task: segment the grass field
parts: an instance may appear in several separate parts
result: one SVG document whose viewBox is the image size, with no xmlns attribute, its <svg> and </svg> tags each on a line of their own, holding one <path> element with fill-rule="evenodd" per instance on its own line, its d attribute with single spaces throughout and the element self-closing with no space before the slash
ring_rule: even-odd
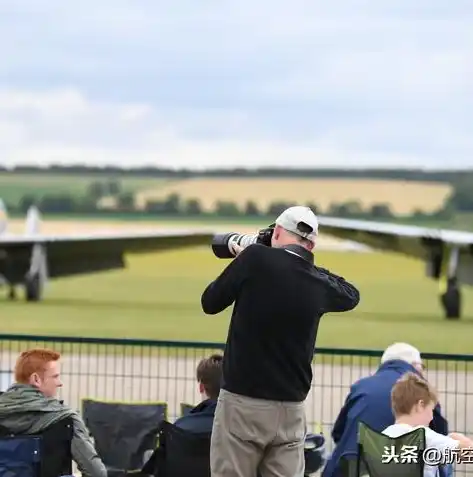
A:
<svg viewBox="0 0 473 477">
<path fill-rule="evenodd" d="M 0 196 L 6 203 L 16 205 L 23 196 L 28 194 L 40 197 L 46 194 L 53 194 L 66 193 L 76 195 L 80 195 L 85 194 L 90 183 L 94 181 L 103 181 L 114 178 L 91 174 L 87 175 L 51 175 L 43 174 L 39 175 L 29 174 L 14 174 L 0 173 Z M 140 178 L 129 177 L 129 178 L 119 178 L 123 190 L 133 192 L 143 189 L 152 188 L 159 188 L 166 181 L 158 179 Z"/>
<path fill-rule="evenodd" d="M 150 189 L 137 192 L 136 199 L 137 206 L 142 206 L 149 200 L 160 200 L 173 193 L 177 193 L 184 199 L 198 199 L 205 210 L 211 211 L 218 200 L 235 202 L 240 206 L 244 206 L 248 200 L 254 201 L 260 207 L 267 208 L 272 201 L 287 201 L 297 203 L 313 203 L 325 212 L 331 204 L 358 200 L 365 207 L 381 203 L 387 203 L 395 214 L 411 214 L 416 210 L 432 212 L 440 208 L 451 191 L 451 186 L 446 184 L 384 180 L 343 179 L 220 179 L 197 178 L 173 182 L 158 189 Z"/>
<path fill-rule="evenodd" d="M 216 316 L 207 316 L 200 310 L 200 296 L 205 286 L 220 272 L 227 262 L 215 258 L 208 248 L 128 258 L 129 269 L 118 272 L 108 272 L 98 275 L 64 279 L 49 283 L 45 300 L 37 304 L 0 300 L 0 316 L 2 320 L 2 333 L 140 338 L 170 340 L 221 342 L 225 340 L 229 322 L 230 310 Z M 455 323 L 443 319 L 437 296 L 437 284 L 423 277 L 423 265 L 419 262 L 394 255 L 371 253 L 320 252 L 317 261 L 323 266 L 328 267 L 352 280 L 360 288 L 362 298 L 359 307 L 351 313 L 326 315 L 321 322 L 317 344 L 321 347 L 381 349 L 396 340 L 409 341 L 426 352 L 470 353 L 473 324 L 473 293 L 466 289 L 464 317 Z"/>
</svg>

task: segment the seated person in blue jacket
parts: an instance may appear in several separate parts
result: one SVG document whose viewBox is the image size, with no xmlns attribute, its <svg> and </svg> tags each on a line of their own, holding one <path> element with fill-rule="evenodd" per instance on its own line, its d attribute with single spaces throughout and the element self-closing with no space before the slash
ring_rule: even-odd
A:
<svg viewBox="0 0 473 477">
<path fill-rule="evenodd" d="M 356 455 L 358 424 L 361 420 L 374 430 L 381 432 L 395 422 L 391 404 L 391 392 L 394 385 L 401 376 L 410 371 L 422 377 L 424 369 L 420 353 L 416 348 L 406 343 L 394 343 L 385 350 L 381 359 L 381 364 L 376 373 L 371 376 L 363 378 L 354 383 L 336 420 L 332 432 L 332 437 L 336 446 L 323 471 L 322 477 L 340 477 L 340 457 L 344 454 Z M 441 413 L 440 407 L 437 403 L 433 411 L 433 418 L 429 428 L 440 434 L 448 435 L 448 423 Z M 451 466 L 440 466 L 439 471 L 439 477 L 448 477 L 451 473 Z"/>
<path fill-rule="evenodd" d="M 197 366 L 196 375 L 200 393 L 203 400 L 186 415 L 176 420 L 174 424 L 179 427 L 191 432 L 202 433 L 211 433 L 213 425 L 214 416 L 221 385 L 222 375 L 223 356 L 219 354 L 214 354 L 209 357 L 202 359 Z M 323 435 L 319 434 L 308 434 L 306 437 L 305 448 L 305 475 L 309 475 L 318 471 L 325 462 L 325 439 Z"/>
<path fill-rule="evenodd" d="M 176 420 L 175 425 L 185 430 L 198 433 L 204 432 L 209 434 L 212 430 L 214 416 L 221 384 L 223 355 L 214 354 L 209 357 L 202 359 L 199 363 L 196 370 L 196 376 L 202 401 L 186 415 Z"/>
</svg>

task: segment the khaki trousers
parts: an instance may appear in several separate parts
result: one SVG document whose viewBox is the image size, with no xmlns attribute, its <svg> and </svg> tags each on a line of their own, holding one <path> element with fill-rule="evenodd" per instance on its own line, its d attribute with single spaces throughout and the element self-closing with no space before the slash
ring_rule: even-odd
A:
<svg viewBox="0 0 473 477">
<path fill-rule="evenodd" d="M 306 433 L 306 419 L 304 402 L 297 403 L 273 401 L 251 398 L 235 394 L 222 389 L 220 393 L 214 419 L 211 442 L 210 459 L 212 477 L 278 477 L 303 477 L 305 464 L 304 459 L 304 445 Z"/>
</svg>

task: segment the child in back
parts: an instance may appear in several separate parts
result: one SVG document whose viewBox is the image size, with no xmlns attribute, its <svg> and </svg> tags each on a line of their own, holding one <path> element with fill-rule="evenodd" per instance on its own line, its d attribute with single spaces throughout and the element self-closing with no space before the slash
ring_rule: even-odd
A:
<svg viewBox="0 0 473 477">
<path fill-rule="evenodd" d="M 411 432 L 420 427 L 425 428 L 426 448 L 438 450 L 438 456 L 447 457 L 450 451 L 457 452 L 458 458 L 462 449 L 470 448 L 473 452 L 473 441 L 460 433 L 452 433 L 447 436 L 435 432 L 428 427 L 433 417 L 433 410 L 437 402 L 437 397 L 436 393 L 426 380 L 414 373 L 408 372 L 399 379 L 394 386 L 391 393 L 392 408 L 395 418 L 395 423 L 384 430 L 383 434 L 395 438 Z M 424 477 L 436 477 L 438 473 L 438 465 L 426 465 L 424 467 Z"/>
</svg>

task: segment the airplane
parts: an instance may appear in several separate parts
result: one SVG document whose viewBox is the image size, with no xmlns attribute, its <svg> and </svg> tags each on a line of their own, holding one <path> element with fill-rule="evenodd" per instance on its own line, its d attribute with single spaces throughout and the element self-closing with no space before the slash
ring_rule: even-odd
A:
<svg viewBox="0 0 473 477">
<path fill-rule="evenodd" d="M 8 298 L 17 299 L 16 286 L 24 286 L 25 298 L 27 302 L 37 302 L 43 298 L 45 285 L 51 279 L 126 268 L 125 253 L 141 253 L 161 251 L 210 244 L 213 234 L 209 231 L 171 231 L 123 233 L 102 233 L 78 235 L 46 235 L 40 234 L 41 215 L 39 209 L 33 205 L 27 211 L 25 225 L 25 233 L 21 235 L 8 233 L 8 216 L 4 202 L 0 198 L 0 283 L 9 287 Z"/>
<path fill-rule="evenodd" d="M 438 229 L 424 227 L 363 220 L 344 219 L 333 217 L 319 216 L 320 232 L 342 239 L 360 243 L 374 249 L 393 252 L 402 254 L 425 261 L 426 267 L 426 276 L 439 281 L 441 285 L 440 292 L 440 301 L 446 319 L 459 319 L 461 315 L 461 297 L 460 284 L 473 285 L 473 233 L 454 230 Z"/>
<path fill-rule="evenodd" d="M 0 200 L 0 278 L 10 287 L 9 298 L 16 298 L 15 286 L 24 285 L 26 301 L 41 301 L 46 283 L 50 279 L 126 268 L 124 253 L 140 253 L 172 249 L 198 245 L 209 245 L 214 235 L 211 231 L 166 231 L 154 233 L 74 235 L 70 236 L 47 236 L 39 233 L 41 219 L 39 210 L 33 205 L 27 210 L 25 235 L 11 235 L 7 233 L 7 214 L 5 204 Z M 467 232 L 362 220 L 345 219 L 333 217 L 319 216 L 320 231 L 328 235 L 362 244 L 374 249 L 399 253 L 426 261 L 426 276 L 441 282 L 440 300 L 446 319 L 457 319 L 461 317 L 461 299 L 460 284 L 473 285 L 473 233 Z"/>
</svg>

